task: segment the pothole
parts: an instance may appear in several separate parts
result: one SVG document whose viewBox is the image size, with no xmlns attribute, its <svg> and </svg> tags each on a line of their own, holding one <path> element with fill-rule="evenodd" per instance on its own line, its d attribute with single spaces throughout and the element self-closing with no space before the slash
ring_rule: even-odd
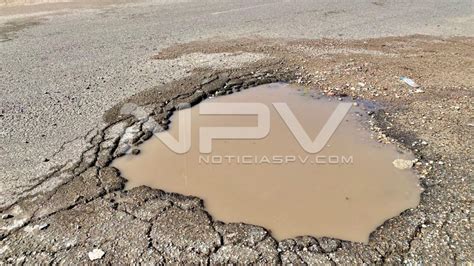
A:
<svg viewBox="0 0 474 266">
<path fill-rule="evenodd" d="M 284 84 L 269 84 L 256 87 L 234 94 L 210 99 L 192 108 L 175 112 L 168 131 L 158 133 L 140 146 L 140 155 L 130 154 L 117 159 L 112 163 L 128 181 L 127 188 L 143 185 L 162 190 L 200 197 L 204 200 L 206 208 L 215 219 L 227 222 L 241 222 L 263 226 L 271 231 L 273 236 L 278 240 L 304 235 L 332 237 L 350 241 L 367 242 L 371 233 L 386 220 L 418 205 L 421 191 L 417 178 L 411 170 L 394 167 L 393 161 L 409 163 L 413 158 L 410 153 L 400 151 L 393 145 L 378 143 L 370 137 L 370 132 L 364 124 L 366 110 L 347 102 L 330 99 Z M 187 151 L 185 125 L 191 121 L 188 141 L 191 145 Z M 169 140 L 170 135 L 181 142 L 177 143 Z M 186 119 L 186 112 L 190 112 L 190 117 Z M 267 114 L 269 125 L 265 126 Z M 324 136 L 330 137 L 326 143 Z"/>
</svg>

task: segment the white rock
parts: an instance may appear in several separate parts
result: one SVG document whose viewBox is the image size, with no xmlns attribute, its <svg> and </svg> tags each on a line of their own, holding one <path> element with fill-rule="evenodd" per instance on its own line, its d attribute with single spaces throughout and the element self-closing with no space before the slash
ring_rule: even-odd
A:
<svg viewBox="0 0 474 266">
<path fill-rule="evenodd" d="M 49 227 L 49 224 L 47 223 L 42 223 L 44 224 L 39 224 L 38 227 L 39 230 L 41 230 L 45 229 Z"/>
<path fill-rule="evenodd" d="M 399 159 L 397 159 L 392 162 L 395 167 L 399 169 L 407 169 L 412 168 L 413 164 L 413 161 L 409 160 Z"/>
<path fill-rule="evenodd" d="M 88 256 L 91 261 L 94 261 L 100 259 L 104 256 L 105 252 L 103 250 L 99 249 L 94 249 L 90 252 L 88 252 Z"/>
</svg>

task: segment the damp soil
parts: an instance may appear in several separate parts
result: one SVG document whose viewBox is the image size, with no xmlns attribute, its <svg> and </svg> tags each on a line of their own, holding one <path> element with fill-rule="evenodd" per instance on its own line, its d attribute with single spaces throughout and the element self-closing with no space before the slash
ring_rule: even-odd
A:
<svg viewBox="0 0 474 266">
<path fill-rule="evenodd" d="M 152 138 L 139 146 L 141 152 L 137 156 L 131 153 L 115 160 L 113 164 L 128 181 L 127 189 L 144 185 L 154 188 L 202 198 L 209 213 L 216 219 L 225 222 L 241 222 L 262 226 L 272 231 L 272 236 L 279 240 L 304 235 L 332 237 L 357 242 L 368 242 L 370 233 L 388 219 L 418 205 L 421 191 L 417 176 L 410 170 L 396 169 L 392 163 L 396 159 L 412 160 L 414 155 L 396 149 L 395 145 L 381 144 L 372 139 L 370 132 L 364 124 L 366 107 L 371 107 L 369 102 L 358 104 L 331 99 L 282 83 L 273 83 L 252 88 L 236 93 L 206 100 L 204 104 L 221 103 L 229 104 L 252 103 L 264 104 L 270 112 L 270 130 L 267 136 L 261 139 L 222 139 L 212 140 L 212 153 L 201 153 L 199 139 L 211 137 L 205 129 L 211 127 L 235 127 L 234 132 L 242 136 L 257 126 L 257 115 L 204 115 L 199 113 L 201 104 L 189 109 L 179 111 L 174 114 L 168 132 L 156 133 L 157 138 Z M 335 132 L 320 152 L 312 153 L 305 151 L 272 103 L 286 103 L 297 122 L 313 141 L 340 103 L 352 106 Z M 179 140 L 180 127 L 184 126 L 184 112 L 191 112 L 191 150 L 183 154 L 172 151 L 159 137 L 168 134 Z M 287 123 L 292 119 L 285 116 Z"/>
</svg>

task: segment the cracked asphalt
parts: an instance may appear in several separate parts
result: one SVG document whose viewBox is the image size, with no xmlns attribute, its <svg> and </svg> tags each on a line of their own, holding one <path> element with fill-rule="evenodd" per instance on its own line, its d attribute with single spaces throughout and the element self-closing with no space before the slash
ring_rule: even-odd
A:
<svg viewBox="0 0 474 266">
<path fill-rule="evenodd" d="M 473 261 L 471 209 L 472 155 L 473 92 L 472 65 L 473 30 L 472 3 L 468 1 L 443 2 L 433 1 L 361 1 L 357 3 L 333 1 L 162 1 L 94 4 L 90 2 L 69 6 L 64 4 L 40 6 L 36 9 L 0 6 L 0 75 L 1 79 L 0 208 L 2 212 L 0 223 L 0 260 L 9 263 L 83 263 L 89 261 L 87 253 L 98 247 L 105 252 L 99 263 L 135 262 L 254 263 L 448 263 Z M 146 122 L 120 116 L 118 111 L 124 102 L 133 102 L 144 106 L 159 121 L 170 115 L 174 107 L 181 102 L 197 103 L 204 98 L 229 89 L 228 82 L 241 79 L 242 88 L 277 81 L 296 83 L 335 97 L 352 97 L 377 101 L 384 105 L 384 110 L 372 115 L 371 127 L 380 142 L 391 141 L 413 150 L 420 162 L 415 169 L 425 190 L 420 206 L 388 221 L 373 233 L 368 245 L 320 237 L 300 237 L 277 242 L 265 228 L 243 224 L 223 224 L 208 215 L 202 200 L 142 187 L 123 192 L 124 181 L 115 169 L 109 166 L 111 160 L 149 137 Z M 410 91 L 397 81 L 402 74 L 413 78 L 422 85 L 423 92 Z M 413 34 L 435 35 L 440 37 L 418 36 L 404 37 Z"/>
</svg>

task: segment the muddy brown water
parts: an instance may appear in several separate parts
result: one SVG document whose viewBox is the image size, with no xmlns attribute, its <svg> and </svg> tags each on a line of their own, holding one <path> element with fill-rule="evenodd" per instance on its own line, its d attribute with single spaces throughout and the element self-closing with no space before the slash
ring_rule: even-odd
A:
<svg viewBox="0 0 474 266">
<path fill-rule="evenodd" d="M 256 115 L 199 115 L 200 104 L 191 109 L 191 150 L 184 154 L 178 154 L 170 150 L 160 139 L 153 137 L 140 146 L 140 155 L 128 155 L 116 159 L 113 163 L 127 180 L 127 189 L 142 185 L 173 192 L 200 197 L 204 200 L 206 208 L 215 219 L 227 222 L 241 222 L 262 226 L 270 230 L 273 236 L 278 240 L 304 235 L 332 237 L 351 241 L 368 242 L 369 234 L 388 219 L 418 205 L 421 191 L 417 178 L 411 170 L 401 170 L 394 167 L 392 163 L 396 158 L 412 159 L 412 155 L 399 152 L 393 145 L 379 144 L 370 137 L 370 132 L 364 124 L 366 118 L 357 114 L 365 112 L 354 105 L 320 153 L 310 154 L 303 149 L 272 104 L 285 102 L 312 140 L 316 137 L 340 102 L 317 97 L 286 84 L 271 84 L 253 88 L 229 95 L 206 100 L 205 102 L 230 103 L 250 102 L 263 103 L 269 107 L 271 125 L 269 134 L 264 139 L 220 139 L 212 141 L 212 153 L 206 154 L 199 153 L 199 128 L 223 126 L 242 127 L 256 127 Z M 175 112 L 168 132 L 178 137 L 178 116 Z"/>
</svg>

